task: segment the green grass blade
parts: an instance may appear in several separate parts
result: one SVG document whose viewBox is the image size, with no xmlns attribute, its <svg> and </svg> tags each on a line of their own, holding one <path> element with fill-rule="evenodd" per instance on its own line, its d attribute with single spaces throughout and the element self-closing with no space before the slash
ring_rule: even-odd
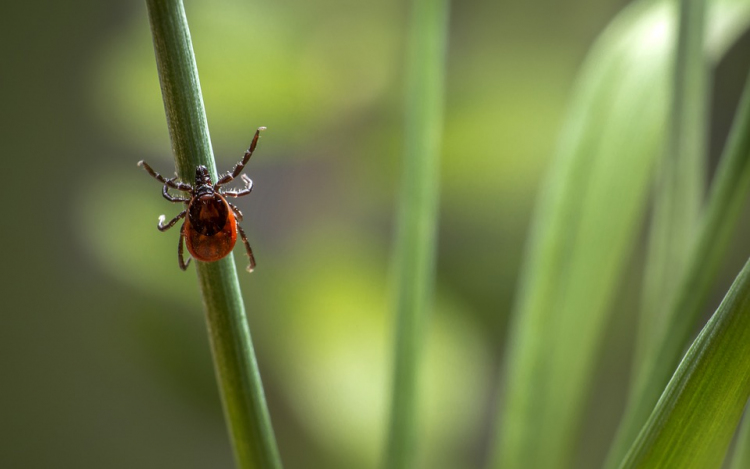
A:
<svg viewBox="0 0 750 469">
<path fill-rule="evenodd" d="M 728 469 L 747 469 L 750 465 L 750 420 L 746 412 L 739 429 L 734 452 L 732 456 L 731 463 Z"/>
<path fill-rule="evenodd" d="M 597 41 L 581 72 L 558 148 L 536 210 L 516 304 L 513 313 L 505 379 L 506 401 L 498 416 L 498 436 L 491 461 L 495 469 L 560 468 L 567 467 L 607 315 L 618 281 L 624 270 L 645 209 L 652 165 L 661 147 L 662 124 L 666 113 L 666 60 L 669 43 L 668 12 L 664 4 L 647 4 L 640 2 L 627 8 Z M 640 53 L 649 41 L 649 54 Z M 656 38 L 648 41 L 649 32 Z"/>
<path fill-rule="evenodd" d="M 649 248 L 646 262 L 641 313 L 641 330 L 637 352 L 636 364 L 640 363 L 653 345 L 653 332 L 659 325 L 665 311 L 678 287 L 674 272 L 683 270 L 686 262 L 686 255 L 694 240 L 704 193 L 704 181 L 706 170 L 706 150 L 708 87 L 708 61 L 703 47 L 706 0 L 680 0 L 679 5 L 679 23 L 675 65 L 672 74 L 672 101 L 668 139 L 664 158 L 660 160 L 649 235 Z"/>
<path fill-rule="evenodd" d="M 740 273 L 718 309 L 688 351 L 622 465 L 621 469 L 671 468 L 692 469 L 720 468 L 750 393 L 750 261 Z"/>
<path fill-rule="evenodd" d="M 229 431 L 238 467 L 245 469 L 256 468 L 282 468 L 273 432 L 247 323 L 234 260 L 231 255 L 221 260 L 213 263 L 195 262 L 204 303 L 215 366 Z M 185 181 L 193 181 L 196 165 L 208 166 L 215 181 L 217 176 L 194 55 L 185 13 L 181 0 L 147 0 L 148 9 L 158 70 L 178 175 Z"/>
<path fill-rule="evenodd" d="M 424 338 L 426 332 L 434 275 L 439 192 L 439 156 L 442 140 L 445 64 L 448 32 L 449 0 L 412 0 L 407 56 L 405 148 L 394 255 L 396 332 L 395 357 L 390 423 L 384 466 L 389 469 L 411 468 L 416 466 L 419 429 L 419 416 L 417 410 L 419 399 L 419 374 Z"/>
<path fill-rule="evenodd" d="M 707 204 L 700 226 L 698 240 L 688 257 L 689 262 L 680 280 L 679 289 L 674 301 L 668 308 L 664 326 L 653 351 L 644 361 L 642 370 L 637 377 L 606 467 L 615 467 L 640 430 L 657 401 L 678 363 L 696 325 L 707 299 L 733 232 L 750 189 L 750 79 L 749 75 L 720 164 L 710 190 Z"/>
<path fill-rule="evenodd" d="M 498 417 L 498 436 L 490 462 L 492 468 L 568 468 L 608 316 L 645 214 L 653 167 L 664 145 L 672 46 L 676 22 L 671 2 L 635 2 L 625 9 L 598 39 L 581 72 L 566 123 L 535 214 L 516 304 L 511 319 L 511 330 L 504 381 L 505 395 Z M 710 22 L 709 46 L 713 54 L 721 54 L 741 29 L 745 5 L 733 0 L 724 0 Z"/>
</svg>

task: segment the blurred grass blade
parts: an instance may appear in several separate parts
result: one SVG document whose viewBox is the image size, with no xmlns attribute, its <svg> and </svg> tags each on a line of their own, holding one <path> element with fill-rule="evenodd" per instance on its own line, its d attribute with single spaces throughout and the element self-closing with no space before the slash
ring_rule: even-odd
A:
<svg viewBox="0 0 750 469">
<path fill-rule="evenodd" d="M 671 110 L 669 118 L 669 128 L 665 154 L 658 166 L 645 270 L 638 347 L 636 351 L 636 369 L 653 345 L 654 330 L 660 326 L 665 311 L 676 291 L 678 278 L 673 274 L 685 268 L 688 251 L 695 239 L 700 211 L 703 200 L 706 169 L 706 148 L 708 89 L 708 63 L 703 45 L 706 0 L 679 0 L 679 23 L 674 68 L 672 74 Z"/>
<path fill-rule="evenodd" d="M 216 372 L 228 427 L 237 463 L 240 468 L 282 468 L 266 404 L 246 317 L 233 257 L 228 256 L 221 260 L 210 263 L 194 262 L 203 298 Z M 193 181 L 197 164 L 208 167 L 214 181 L 217 176 L 200 87 L 185 11 L 181 0 L 147 0 L 147 4 L 164 103 L 178 174 L 183 181 Z"/>
<path fill-rule="evenodd" d="M 449 0 L 412 0 L 407 56 L 405 149 L 394 253 L 396 334 L 394 371 L 390 423 L 384 466 L 389 469 L 416 468 L 417 442 L 419 418 L 416 410 L 419 399 L 419 371 L 434 278 L 438 202 L 439 156 L 442 139 L 445 65 L 448 30 Z"/>
<path fill-rule="evenodd" d="M 735 449 L 732 455 L 731 464 L 729 465 L 729 469 L 747 469 L 750 465 L 750 418 L 748 418 L 747 407 L 746 407 L 745 415 L 742 420 L 736 441 Z"/>
<path fill-rule="evenodd" d="M 666 60 L 670 43 L 670 17 L 664 4 L 640 3 L 630 5 L 598 39 L 580 74 L 563 132 L 535 213 L 516 305 L 513 311 L 505 381 L 505 404 L 498 416 L 498 438 L 492 463 L 497 469 L 565 468 L 569 461 L 598 346 L 617 282 L 625 267 L 644 212 L 652 165 L 661 147 L 662 125 L 668 104 L 665 95 L 667 75 Z"/>
<path fill-rule="evenodd" d="M 710 189 L 708 201 L 701 221 L 698 239 L 688 256 L 688 265 L 680 277 L 679 289 L 665 316 L 665 325 L 660 330 L 652 352 L 645 358 L 642 368 L 636 377 L 620 427 L 610 453 L 606 467 L 615 468 L 647 419 L 678 363 L 697 324 L 726 251 L 733 231 L 750 190 L 750 76 L 749 76 L 715 177 Z"/>
<path fill-rule="evenodd" d="M 667 309 L 672 305 L 679 286 L 680 276 L 674 274 L 684 270 L 694 243 L 701 206 L 706 162 L 707 102 L 708 63 L 704 49 L 705 0 L 681 0 L 677 2 L 679 22 L 671 90 L 672 98 L 667 144 L 658 168 L 649 236 L 648 252 L 646 258 L 637 344 L 632 375 L 637 376 L 650 353 L 654 352 L 658 330 L 663 327 Z M 635 436 L 632 432 L 640 427 L 634 427 L 630 432 L 619 434 L 608 459 L 607 467 L 612 467 L 619 462 Z"/>
<path fill-rule="evenodd" d="M 504 380 L 505 396 L 498 417 L 498 434 L 490 464 L 498 469 L 568 468 L 608 315 L 644 217 L 654 163 L 663 149 L 668 100 L 669 75 L 675 24 L 674 10 L 670 1 L 632 3 L 618 16 L 597 41 L 580 74 L 563 132 L 535 213 L 512 321 Z M 711 18 L 708 40 L 713 54 L 723 53 L 748 19 L 739 0 L 724 0 Z"/>
<path fill-rule="evenodd" d="M 622 465 L 620 469 L 672 468 L 699 469 L 720 468 L 750 393 L 750 261 L 740 273 L 720 306 L 688 351 Z"/>
</svg>

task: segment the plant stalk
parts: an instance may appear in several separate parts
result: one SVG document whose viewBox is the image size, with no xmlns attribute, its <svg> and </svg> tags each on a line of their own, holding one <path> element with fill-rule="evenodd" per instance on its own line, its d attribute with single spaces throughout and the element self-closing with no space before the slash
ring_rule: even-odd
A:
<svg viewBox="0 0 750 469">
<path fill-rule="evenodd" d="M 267 407 L 246 317 L 233 256 L 228 256 L 219 261 L 210 263 L 195 262 L 205 310 L 217 379 L 237 466 L 243 469 L 277 469 L 282 467 Z M 208 168 L 215 182 L 217 175 L 186 14 L 181 0 L 146 0 L 163 98 L 177 171 L 183 181 L 193 181 L 196 166 L 203 165 Z"/>
</svg>

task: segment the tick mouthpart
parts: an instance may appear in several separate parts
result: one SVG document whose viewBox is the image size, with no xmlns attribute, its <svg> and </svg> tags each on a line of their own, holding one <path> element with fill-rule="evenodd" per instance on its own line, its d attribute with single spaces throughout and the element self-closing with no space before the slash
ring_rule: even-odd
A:
<svg viewBox="0 0 750 469">
<path fill-rule="evenodd" d="M 210 176 L 207 168 L 203 165 L 196 166 L 196 173 L 195 177 L 196 185 L 210 185 L 212 184 Z"/>
</svg>

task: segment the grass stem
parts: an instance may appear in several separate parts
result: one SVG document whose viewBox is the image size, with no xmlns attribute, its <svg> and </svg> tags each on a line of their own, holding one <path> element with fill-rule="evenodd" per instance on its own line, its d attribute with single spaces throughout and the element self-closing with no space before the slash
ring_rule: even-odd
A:
<svg viewBox="0 0 750 469">
<path fill-rule="evenodd" d="M 228 256 L 219 261 L 210 263 L 195 262 L 205 310 L 217 378 L 236 461 L 239 468 L 277 469 L 282 467 L 272 428 L 248 326 L 233 256 Z M 182 180 L 192 182 L 197 165 L 206 165 L 215 181 L 217 175 L 186 14 L 181 0 L 147 0 L 148 9 L 158 70 L 177 171 Z"/>
<path fill-rule="evenodd" d="M 416 467 L 419 426 L 418 406 L 419 398 L 419 371 L 422 360 L 422 352 L 434 279 L 439 193 L 439 157 L 442 140 L 445 66 L 448 30 L 449 0 L 412 0 L 407 56 L 406 109 L 404 161 L 394 250 L 396 337 L 392 403 L 385 465 L 386 469 L 403 469 Z"/>
</svg>

